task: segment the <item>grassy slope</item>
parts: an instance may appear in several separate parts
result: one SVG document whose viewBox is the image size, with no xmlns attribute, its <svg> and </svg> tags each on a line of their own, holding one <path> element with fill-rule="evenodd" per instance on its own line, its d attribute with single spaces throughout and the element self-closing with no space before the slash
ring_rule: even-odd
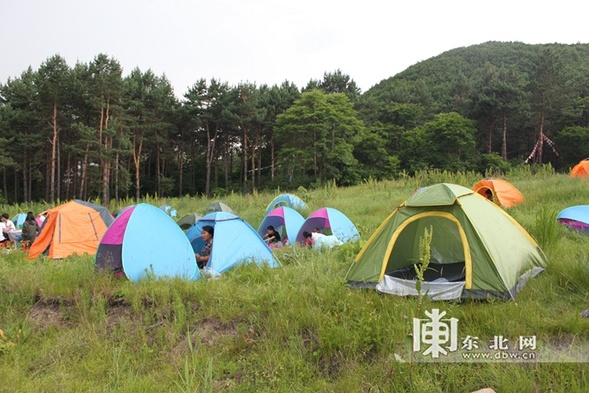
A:
<svg viewBox="0 0 589 393">
<path fill-rule="evenodd" d="M 349 266 L 362 244 L 391 211 L 419 186 L 445 181 L 471 186 L 478 179 L 471 175 L 435 174 L 425 177 L 392 182 L 368 182 L 353 188 L 326 187 L 303 195 L 311 210 L 327 206 L 341 210 L 356 224 L 362 236 L 361 242 L 323 253 L 295 248 L 282 250 L 279 256 L 284 268 L 268 269 L 246 266 L 229 271 L 219 279 L 195 282 L 169 281 L 147 281 L 136 285 L 93 272 L 93 257 L 74 257 L 61 261 L 39 259 L 29 262 L 19 251 L 0 256 L 0 326 L 13 346 L 0 338 L 0 392 L 46 392 L 273 391 L 469 392 L 489 385 L 499 392 L 587 391 L 589 379 L 587 365 L 571 363 L 527 364 L 507 363 L 413 364 L 396 362 L 394 353 L 403 354 L 411 339 L 411 321 L 419 308 L 418 300 L 381 295 L 371 290 L 349 290 L 342 284 Z M 480 303 L 423 303 L 422 309 L 440 308 L 460 320 L 460 329 L 481 337 L 535 335 L 539 340 L 571 341 L 588 336 L 589 321 L 578 318 L 577 313 L 589 306 L 588 238 L 554 226 L 555 213 L 570 205 L 585 204 L 589 183 L 572 180 L 563 175 L 519 173 L 508 177 L 526 197 L 526 203 L 509 211 L 543 246 L 550 260 L 546 273 L 529 283 L 515 301 Z M 256 228 L 261 221 L 267 204 L 275 195 L 261 194 L 246 196 L 231 195 L 222 199 Z M 193 198 L 166 201 L 184 214 L 203 211 L 210 201 Z"/>
</svg>

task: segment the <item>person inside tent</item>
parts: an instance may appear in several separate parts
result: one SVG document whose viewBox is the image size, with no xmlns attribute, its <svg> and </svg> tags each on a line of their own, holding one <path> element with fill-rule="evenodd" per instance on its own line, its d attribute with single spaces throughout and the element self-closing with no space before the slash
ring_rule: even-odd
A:
<svg viewBox="0 0 589 393">
<path fill-rule="evenodd" d="M 37 236 L 39 231 L 39 226 L 36 220 L 36 218 L 33 212 L 28 212 L 26 219 L 23 224 L 22 233 L 22 237 L 23 245 L 25 241 L 29 247 L 30 247 Z"/>
<path fill-rule="evenodd" d="M 311 237 L 307 238 L 306 237 L 305 243 L 310 247 L 312 247 L 314 244 Z M 312 235 L 316 233 L 322 234 L 322 233 L 318 227 L 314 227 L 311 232 Z M 317 236 L 320 237 L 322 236 Z"/>
<path fill-rule="evenodd" d="M 320 232 L 319 232 L 317 228 L 315 228 L 314 229 L 313 232 L 310 233 L 306 231 L 302 232 L 305 239 L 305 243 L 310 247 L 314 247 L 316 244 L 318 239 L 325 236 L 327 236 Z M 314 230 L 317 229 L 317 233 Z"/>
<path fill-rule="evenodd" d="M 282 244 L 281 242 L 281 238 L 280 234 L 275 230 L 275 228 L 271 225 L 267 227 L 267 232 L 263 237 L 264 241 L 271 247 L 277 247 Z"/>
<path fill-rule="evenodd" d="M 203 226 L 201 234 L 203 240 L 204 240 L 205 244 L 202 248 L 200 252 L 195 254 L 196 259 L 199 269 L 203 269 L 208 263 L 210 259 L 212 248 L 214 233 L 214 227 L 206 225 L 208 226 Z"/>
<path fill-rule="evenodd" d="M 488 200 L 492 202 L 494 201 L 493 194 L 493 193 L 491 189 L 487 188 L 485 191 L 485 196 Z"/>
</svg>

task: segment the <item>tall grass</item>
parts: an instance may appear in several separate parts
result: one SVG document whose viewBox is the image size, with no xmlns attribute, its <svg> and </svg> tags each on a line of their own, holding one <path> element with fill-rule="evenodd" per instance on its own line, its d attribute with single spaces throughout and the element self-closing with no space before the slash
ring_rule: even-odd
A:
<svg viewBox="0 0 589 393">
<path fill-rule="evenodd" d="M 545 251 L 549 262 L 545 272 L 527 284 L 515 301 L 450 303 L 389 296 L 370 290 L 350 290 L 343 280 L 358 250 L 379 224 L 418 187 L 439 182 L 454 182 L 469 187 L 479 180 L 475 174 L 422 173 L 416 178 L 379 182 L 368 180 L 356 187 L 344 188 L 331 184 L 303 193 L 310 212 L 329 205 L 343 212 L 360 228 L 361 241 L 332 250 L 318 251 L 296 247 L 276 251 L 282 267 L 275 269 L 246 265 L 229 271 L 219 278 L 194 281 L 146 279 L 137 284 L 93 272 L 93 258 L 85 255 L 59 260 L 42 259 L 28 260 L 20 250 L 0 255 L 0 327 L 7 340 L 0 339 L 0 392 L 129 392 L 190 391 L 295 392 L 468 392 L 489 386 L 500 392 L 587 392 L 589 379 L 586 363 L 548 363 L 530 364 L 508 363 L 408 363 L 414 310 L 436 307 L 459 319 L 461 330 L 483 338 L 499 334 L 511 337 L 534 334 L 540 343 L 550 340 L 573 344 L 589 335 L 589 321 L 578 317 L 578 312 L 589 307 L 589 241 L 587 237 L 556 225 L 554 212 L 583 200 L 588 185 L 539 168 L 532 173 L 519 173 L 508 179 L 525 194 L 526 203 L 508 211 L 527 229 Z M 264 216 L 266 205 L 277 195 L 273 191 L 248 195 L 226 194 L 220 198 L 256 228 Z M 164 200 L 152 197 L 145 200 L 156 205 L 169 204 L 178 210 L 179 215 L 202 211 L 215 199 L 184 197 Z M 21 206 L 2 206 L 15 215 Z M 42 205 L 26 208 L 40 210 Z"/>
</svg>

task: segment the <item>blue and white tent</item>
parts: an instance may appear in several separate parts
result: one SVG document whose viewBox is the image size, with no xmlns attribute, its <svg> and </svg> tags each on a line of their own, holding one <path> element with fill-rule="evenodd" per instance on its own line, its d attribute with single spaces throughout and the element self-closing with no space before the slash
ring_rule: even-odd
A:
<svg viewBox="0 0 589 393">
<path fill-rule="evenodd" d="M 186 236 L 190 242 L 195 253 L 199 253 L 204 245 L 204 241 L 201 236 L 202 228 L 207 225 L 214 228 L 213 244 L 210 258 L 208 264 L 203 270 L 215 275 L 219 275 L 236 266 L 245 263 L 255 263 L 260 266 L 265 265 L 278 268 L 279 264 L 269 247 L 255 229 L 243 219 L 233 213 L 221 212 L 214 212 L 206 215 L 200 219 L 186 232 Z"/>
<path fill-rule="evenodd" d="M 298 197 L 292 194 L 281 194 L 272 200 L 268 206 L 266 210 L 266 214 L 270 213 L 274 209 L 285 206 L 295 209 L 307 209 L 307 205 Z"/>
<path fill-rule="evenodd" d="M 276 231 L 280 234 L 284 244 L 286 244 L 283 239 L 288 239 L 288 244 L 293 245 L 296 243 L 296 237 L 298 232 L 305 220 L 303 216 L 294 209 L 284 206 L 273 210 L 269 213 L 265 217 L 258 228 L 258 235 L 263 236 L 266 234 L 268 226 L 273 226 Z"/>
<path fill-rule="evenodd" d="M 177 277 L 189 280 L 195 280 L 199 278 L 199 274 L 194 253 L 191 246 L 184 233 L 174 220 L 161 209 L 149 204 L 142 203 L 137 205 L 125 207 L 108 228 L 101 240 L 96 253 L 95 261 L 97 269 L 111 269 L 117 274 L 122 272 L 130 281 L 137 282 L 149 276 L 157 277 Z"/>
</svg>

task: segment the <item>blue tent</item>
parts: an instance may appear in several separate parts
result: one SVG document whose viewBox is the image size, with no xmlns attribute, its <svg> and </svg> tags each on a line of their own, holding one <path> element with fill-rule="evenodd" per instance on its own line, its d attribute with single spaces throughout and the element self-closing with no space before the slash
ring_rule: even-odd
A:
<svg viewBox="0 0 589 393">
<path fill-rule="evenodd" d="M 296 241 L 296 237 L 298 232 L 305 220 L 303 216 L 294 209 L 284 206 L 273 210 L 269 213 L 265 217 L 258 228 L 258 234 L 263 237 L 267 231 L 267 227 L 271 225 L 280 234 L 283 241 L 287 238 L 290 245 L 294 245 Z"/>
<path fill-rule="evenodd" d="M 346 242 L 358 240 L 360 236 L 356 227 L 348 217 L 337 209 L 327 207 L 315 211 L 305 220 L 297 235 L 296 241 L 302 244 L 305 240 L 302 232 L 312 232 L 313 228 L 318 228 L 321 233 L 325 229 L 329 229 L 332 235 L 336 236 L 341 242 Z"/>
<path fill-rule="evenodd" d="M 281 194 L 272 200 L 268 206 L 266 210 L 266 214 L 270 213 L 273 210 L 279 207 L 286 206 L 295 209 L 307 209 L 307 205 L 298 197 L 292 194 Z"/>
<path fill-rule="evenodd" d="M 126 207 L 108 228 L 101 240 L 96 253 L 95 261 L 97 269 L 110 269 L 117 273 L 122 272 L 129 280 L 136 282 L 150 275 L 157 277 L 178 277 L 190 280 L 199 279 L 199 274 L 194 253 L 190 244 L 181 228 L 162 210 L 150 204 L 141 203 L 137 205 Z"/>
<path fill-rule="evenodd" d="M 194 252 L 200 252 L 204 244 L 201 234 L 203 227 L 207 225 L 214 227 L 214 237 L 210 259 L 204 270 L 214 275 L 218 275 L 242 263 L 255 263 L 259 265 L 266 264 L 271 267 L 278 267 L 279 265 L 270 248 L 252 226 L 235 214 L 224 212 L 214 212 L 206 215 L 200 219 L 186 232 L 186 236 L 190 242 Z"/>
<path fill-rule="evenodd" d="M 560 212 L 557 216 L 557 221 L 566 226 L 572 229 L 582 232 L 589 232 L 589 205 L 577 205 L 565 209 Z"/>
<path fill-rule="evenodd" d="M 12 217 L 12 221 L 17 229 L 22 229 L 23 224 L 26 219 L 27 215 L 26 213 L 18 213 L 13 219 Z"/>
</svg>

